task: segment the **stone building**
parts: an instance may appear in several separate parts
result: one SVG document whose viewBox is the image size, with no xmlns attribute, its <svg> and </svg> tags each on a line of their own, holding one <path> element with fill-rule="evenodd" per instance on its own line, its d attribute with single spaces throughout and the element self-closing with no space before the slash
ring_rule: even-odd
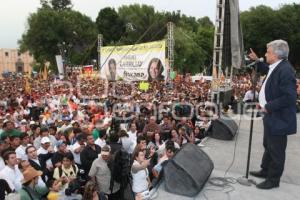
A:
<svg viewBox="0 0 300 200">
<path fill-rule="evenodd" d="M 1 78 L 3 73 L 12 72 L 22 73 L 29 72 L 34 60 L 33 56 L 28 52 L 22 53 L 20 53 L 18 49 L 6 49 L 0 48 L 0 76 Z"/>
</svg>

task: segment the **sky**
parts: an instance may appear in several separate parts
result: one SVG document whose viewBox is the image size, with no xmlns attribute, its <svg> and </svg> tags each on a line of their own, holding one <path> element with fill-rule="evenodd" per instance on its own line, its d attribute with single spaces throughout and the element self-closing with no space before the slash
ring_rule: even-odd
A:
<svg viewBox="0 0 300 200">
<path fill-rule="evenodd" d="M 129 5 L 134 3 L 152 5 L 158 11 L 175 11 L 180 10 L 182 14 L 199 18 L 207 16 L 213 21 L 215 20 L 216 4 L 216 0 L 72 0 L 74 10 L 77 10 L 95 20 L 100 10 L 106 7 L 112 7 L 117 8 L 123 5 Z M 0 0 L 1 4 L 0 9 L 0 48 L 18 48 L 17 42 L 25 31 L 27 27 L 27 19 L 30 14 L 36 12 L 38 7 L 40 7 L 40 0 Z M 279 8 L 281 4 L 294 3 L 300 3 L 300 0 L 240 0 L 240 10 L 243 11 L 247 10 L 251 7 L 263 4 L 271 7 L 275 9 Z"/>
</svg>

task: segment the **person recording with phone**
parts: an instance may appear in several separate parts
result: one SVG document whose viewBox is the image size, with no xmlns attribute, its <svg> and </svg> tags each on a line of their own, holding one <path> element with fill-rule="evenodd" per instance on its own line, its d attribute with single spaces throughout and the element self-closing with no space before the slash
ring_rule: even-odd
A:
<svg viewBox="0 0 300 200">
<path fill-rule="evenodd" d="M 258 96 L 259 102 L 258 106 L 264 114 L 263 118 L 264 132 L 263 142 L 264 152 L 262 159 L 260 171 L 250 171 L 250 175 L 261 178 L 265 178 L 265 181 L 256 185 L 257 188 L 262 189 L 269 189 L 279 187 L 280 179 L 283 174 L 286 154 L 287 140 L 287 136 L 297 132 L 296 105 L 297 96 L 296 87 L 296 80 L 295 71 L 288 59 L 289 49 L 288 43 L 283 40 L 275 40 L 267 44 L 267 51 L 265 55 L 266 59 L 266 63 L 261 62 L 257 62 L 258 71 L 262 74 L 266 75 L 262 85 Z M 258 61 L 259 59 L 255 52 L 251 49 L 249 56 L 253 61 Z"/>
</svg>

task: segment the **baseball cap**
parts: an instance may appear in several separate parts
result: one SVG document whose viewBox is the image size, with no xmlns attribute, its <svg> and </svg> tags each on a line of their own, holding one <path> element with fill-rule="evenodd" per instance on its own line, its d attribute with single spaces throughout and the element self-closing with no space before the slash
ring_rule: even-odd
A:
<svg viewBox="0 0 300 200">
<path fill-rule="evenodd" d="M 66 144 L 67 143 L 62 140 L 58 140 L 60 141 L 57 141 L 56 146 L 58 149 L 62 144 Z"/>
<path fill-rule="evenodd" d="M 60 119 L 63 121 L 70 121 L 72 119 L 68 116 L 64 116 Z"/>
<path fill-rule="evenodd" d="M 41 140 L 41 144 L 50 143 L 50 139 L 47 137 L 43 137 Z"/>
</svg>

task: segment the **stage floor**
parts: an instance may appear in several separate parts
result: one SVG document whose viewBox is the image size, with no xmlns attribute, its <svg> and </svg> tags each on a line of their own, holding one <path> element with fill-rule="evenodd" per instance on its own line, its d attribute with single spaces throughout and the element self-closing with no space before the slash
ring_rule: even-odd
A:
<svg viewBox="0 0 300 200">
<path fill-rule="evenodd" d="M 279 188 L 268 190 L 260 190 L 255 187 L 255 185 L 249 186 L 243 186 L 238 183 L 230 184 L 232 187 L 222 188 L 213 186 L 207 182 L 203 190 L 195 198 L 189 198 L 172 194 L 165 191 L 163 183 L 154 195 L 155 199 L 160 200 L 170 199 L 175 200 L 186 200 L 190 199 L 201 200 L 277 200 L 299 200 L 300 198 L 300 134 L 296 134 L 288 137 L 287 157 L 286 158 L 285 170 Z M 227 177 L 239 178 L 245 175 L 247 158 L 249 135 L 250 125 L 250 121 L 243 119 L 241 122 L 239 132 L 235 139 L 238 140 L 229 141 L 225 141 L 209 138 L 204 142 L 204 147 L 201 147 L 210 157 L 213 160 L 215 167 L 212 173 L 211 177 L 224 177 L 225 172 L 228 168 L 233 159 L 235 143 L 236 145 L 236 153 L 234 163 L 226 176 Z M 263 152 L 262 140 L 263 142 L 263 129 L 262 120 L 258 119 L 254 123 L 253 139 L 250 166 L 250 171 L 260 169 L 260 163 Z M 298 125 L 298 132 L 300 132 L 300 114 L 297 115 Z M 264 180 L 249 176 L 249 177 L 258 183 Z M 236 119 L 238 124 L 239 119 Z"/>
</svg>

